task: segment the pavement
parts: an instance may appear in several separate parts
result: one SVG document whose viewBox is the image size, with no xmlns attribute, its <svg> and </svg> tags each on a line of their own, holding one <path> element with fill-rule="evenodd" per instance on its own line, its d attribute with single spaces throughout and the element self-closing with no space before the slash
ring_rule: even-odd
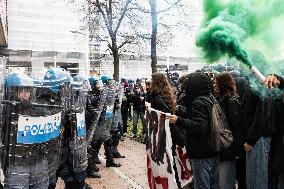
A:
<svg viewBox="0 0 284 189">
<path fill-rule="evenodd" d="M 125 158 L 115 159 L 116 162 L 121 164 L 122 166 L 118 168 L 109 168 L 105 167 L 104 148 L 102 147 L 100 151 L 100 158 L 103 163 L 97 165 L 100 169 L 99 173 L 101 174 L 102 178 L 98 179 L 94 179 L 88 178 L 87 183 L 94 189 L 133 189 L 131 188 L 138 189 L 145 189 L 149 188 L 148 186 L 147 177 L 146 154 L 145 145 L 125 137 L 125 141 L 120 141 L 118 148 L 121 154 L 126 156 Z M 57 189 L 64 189 L 64 184 L 62 180 L 58 180 Z"/>
</svg>

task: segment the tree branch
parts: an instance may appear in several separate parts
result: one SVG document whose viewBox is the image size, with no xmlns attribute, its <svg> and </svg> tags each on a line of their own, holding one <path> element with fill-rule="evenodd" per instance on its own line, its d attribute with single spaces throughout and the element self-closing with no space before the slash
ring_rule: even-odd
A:
<svg viewBox="0 0 284 189">
<path fill-rule="evenodd" d="M 166 12 L 168 11 L 180 2 L 183 0 L 177 0 L 176 2 L 170 5 L 170 6 L 163 10 L 157 11 L 157 14 L 161 13 Z M 166 3 L 171 4 L 169 2 Z"/>
<path fill-rule="evenodd" d="M 133 0 L 127 0 L 126 4 L 125 5 L 121 14 L 121 16 L 118 21 L 116 28 L 114 32 L 114 34 L 117 34 L 117 32 L 120 26 L 123 19 L 128 8 L 128 6 L 131 2 Z"/>
</svg>

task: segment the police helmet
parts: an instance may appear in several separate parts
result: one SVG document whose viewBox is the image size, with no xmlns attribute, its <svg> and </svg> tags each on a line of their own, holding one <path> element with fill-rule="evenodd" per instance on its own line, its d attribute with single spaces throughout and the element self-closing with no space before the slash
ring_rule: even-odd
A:
<svg viewBox="0 0 284 189">
<path fill-rule="evenodd" d="M 101 75 L 101 79 L 104 84 L 107 84 L 108 81 L 113 79 L 111 77 L 107 75 L 103 75 L 102 77 Z"/>
<path fill-rule="evenodd" d="M 95 85 L 99 80 L 100 79 L 94 76 L 91 77 L 89 77 L 88 80 L 91 86 Z"/>
<path fill-rule="evenodd" d="M 5 80 L 5 85 L 7 88 L 10 87 L 32 87 L 33 85 L 33 79 L 27 75 L 25 74 L 13 72 L 12 72 L 8 74 Z"/>
<path fill-rule="evenodd" d="M 65 83 L 71 83 L 73 81 L 71 76 L 69 72 L 62 68 L 51 68 L 45 73 L 44 80 L 43 84 L 46 86 L 49 86 L 51 90 L 55 92 L 59 90 L 59 86 L 61 86 Z"/>
</svg>

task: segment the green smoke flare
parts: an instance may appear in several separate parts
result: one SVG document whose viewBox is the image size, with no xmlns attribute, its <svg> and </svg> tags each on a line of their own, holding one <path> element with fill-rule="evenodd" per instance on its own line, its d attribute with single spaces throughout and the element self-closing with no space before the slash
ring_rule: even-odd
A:
<svg viewBox="0 0 284 189">
<path fill-rule="evenodd" d="M 205 14 L 204 27 L 196 38 L 196 46 L 201 48 L 205 59 L 210 63 L 217 61 L 225 55 L 236 58 L 250 67 L 251 64 L 246 51 L 241 45 L 247 38 L 258 34 L 269 26 L 272 19 L 284 14 L 284 0 L 245 0 L 247 1 L 237 0 L 232 1 L 230 0 L 225 1 L 215 0 L 204 0 L 204 6 Z"/>
</svg>

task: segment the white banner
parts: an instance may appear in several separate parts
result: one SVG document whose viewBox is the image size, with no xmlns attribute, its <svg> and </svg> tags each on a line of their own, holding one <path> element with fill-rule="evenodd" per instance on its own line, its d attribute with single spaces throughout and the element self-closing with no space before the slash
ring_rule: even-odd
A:
<svg viewBox="0 0 284 189">
<path fill-rule="evenodd" d="M 146 110 L 147 139 L 146 141 L 147 159 L 147 169 L 148 181 L 150 189 L 175 189 L 183 187 L 190 183 L 192 180 L 192 174 L 187 154 L 185 148 L 178 147 L 177 145 L 173 146 L 169 122 L 166 118 L 166 114 L 150 108 L 149 110 Z M 171 149 L 175 149 L 176 156 L 173 155 L 173 150 Z"/>
</svg>

